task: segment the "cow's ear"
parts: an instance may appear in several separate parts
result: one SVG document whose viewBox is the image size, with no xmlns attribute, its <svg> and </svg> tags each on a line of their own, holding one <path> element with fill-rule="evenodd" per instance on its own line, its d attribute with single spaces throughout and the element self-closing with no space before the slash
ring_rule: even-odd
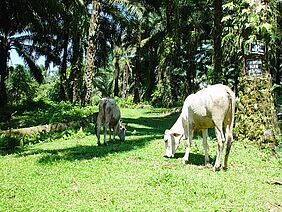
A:
<svg viewBox="0 0 282 212">
<path fill-rule="evenodd" d="M 168 129 L 166 129 L 165 132 L 165 134 L 170 134 L 170 130 Z"/>
<path fill-rule="evenodd" d="M 128 123 L 127 122 L 124 126 L 126 129 L 128 127 Z"/>
</svg>

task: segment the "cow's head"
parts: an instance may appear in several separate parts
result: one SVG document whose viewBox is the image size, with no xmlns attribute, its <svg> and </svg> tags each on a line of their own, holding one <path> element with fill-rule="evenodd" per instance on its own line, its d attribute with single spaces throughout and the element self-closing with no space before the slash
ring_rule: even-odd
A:
<svg viewBox="0 0 282 212">
<path fill-rule="evenodd" d="M 170 157 L 168 158 L 174 157 L 176 150 L 178 147 L 181 139 L 183 135 L 178 133 L 172 132 L 170 130 L 166 130 L 164 135 L 165 147 L 165 157 Z"/>
<path fill-rule="evenodd" d="M 123 125 L 125 124 L 120 123 L 118 131 L 118 135 L 121 140 L 121 141 L 125 141 L 125 137 L 127 124 Z"/>
</svg>

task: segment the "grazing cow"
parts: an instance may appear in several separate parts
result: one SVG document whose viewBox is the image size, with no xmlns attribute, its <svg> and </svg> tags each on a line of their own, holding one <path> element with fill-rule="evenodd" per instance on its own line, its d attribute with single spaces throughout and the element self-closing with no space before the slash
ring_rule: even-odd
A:
<svg viewBox="0 0 282 212">
<path fill-rule="evenodd" d="M 187 164 L 194 131 L 202 130 L 203 138 L 203 145 L 205 152 L 205 164 L 209 163 L 208 149 L 207 144 L 208 128 L 215 128 L 216 135 L 218 142 L 218 147 L 216 161 L 213 170 L 216 171 L 221 167 L 220 162 L 225 140 L 227 141 L 226 152 L 224 162 L 224 168 L 227 168 L 227 162 L 233 139 L 232 132 L 234 120 L 235 106 L 235 95 L 233 91 L 225 85 L 217 84 L 218 85 L 213 85 L 199 91 L 195 94 L 189 95 L 186 99 L 183 106 L 181 114 L 171 129 L 165 131 L 164 139 L 166 151 L 165 156 L 168 157 L 173 157 L 183 135 L 187 141 L 186 151 L 182 163 Z M 223 133 L 225 128 L 225 134 Z"/>
<path fill-rule="evenodd" d="M 122 126 L 120 119 L 121 115 L 120 110 L 114 99 L 108 98 L 102 98 L 99 103 L 99 111 L 95 128 L 96 130 L 96 134 L 98 141 L 98 145 L 100 145 L 100 130 L 102 123 L 104 127 L 104 142 L 105 146 L 107 144 L 106 139 L 106 131 L 109 126 L 110 136 L 110 141 L 111 139 L 111 130 L 112 128 L 114 133 L 113 137 L 115 142 L 115 135 L 117 134 L 123 142 L 125 139 L 126 126 Z"/>
</svg>

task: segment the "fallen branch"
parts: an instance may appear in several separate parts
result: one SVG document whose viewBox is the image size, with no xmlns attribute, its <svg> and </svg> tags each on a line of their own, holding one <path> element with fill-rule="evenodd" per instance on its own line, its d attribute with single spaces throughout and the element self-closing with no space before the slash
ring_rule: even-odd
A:
<svg viewBox="0 0 282 212">
<path fill-rule="evenodd" d="M 24 128 L 12 129 L 1 131 L 0 130 L 0 134 L 3 134 L 8 136 L 15 135 L 25 136 L 26 135 L 32 135 L 38 133 L 45 133 L 62 131 L 68 128 L 77 124 L 84 125 L 87 123 L 96 123 L 97 117 L 97 113 L 96 113 L 92 115 L 81 119 L 77 121 L 73 121 L 66 123 L 56 123 L 41 125 L 30 127 Z"/>
</svg>

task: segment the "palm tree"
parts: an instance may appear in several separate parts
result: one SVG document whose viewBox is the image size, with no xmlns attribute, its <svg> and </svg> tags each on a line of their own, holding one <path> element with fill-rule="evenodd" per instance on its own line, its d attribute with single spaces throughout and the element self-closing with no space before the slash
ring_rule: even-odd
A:
<svg viewBox="0 0 282 212">
<path fill-rule="evenodd" d="M 112 1 L 92 1 L 92 11 L 90 20 L 88 45 L 86 55 L 86 70 L 84 75 L 85 87 L 85 92 L 86 94 L 84 100 L 85 104 L 90 104 L 93 86 L 95 64 L 103 65 L 102 63 L 109 60 L 108 55 L 105 55 L 105 52 L 112 52 L 115 45 L 118 45 L 119 36 L 122 31 L 126 31 L 129 35 L 131 28 L 129 22 L 133 21 L 137 18 L 140 18 L 142 13 L 142 6 L 137 2 L 131 2 L 127 0 L 118 0 Z"/>
<path fill-rule="evenodd" d="M 37 27 L 42 27 L 41 24 L 43 22 L 42 17 L 45 11 L 35 12 L 36 7 L 38 3 L 33 1 L 34 5 L 24 1 L 19 1 L 17 0 L 13 1 L 3 0 L 0 4 L 0 48 L 1 52 L 0 55 L 0 98 L 1 106 L 5 105 L 7 102 L 6 80 L 8 76 L 8 70 L 7 63 L 9 56 L 9 51 L 12 49 L 16 49 L 20 56 L 23 57 L 34 77 L 40 84 L 43 80 L 43 76 L 40 68 L 35 64 L 29 47 L 32 47 L 26 43 L 31 40 L 31 34 L 29 33 Z"/>
<path fill-rule="evenodd" d="M 214 41 L 214 53 L 213 57 L 214 63 L 214 76 L 213 83 L 219 82 L 222 77 L 222 65 L 221 67 L 222 55 L 221 45 L 222 37 L 222 26 L 221 22 L 222 18 L 222 0 L 214 0 L 214 33 L 213 37 Z"/>
<path fill-rule="evenodd" d="M 91 104 L 91 99 L 93 90 L 93 86 L 94 66 L 95 59 L 97 47 L 97 40 L 99 32 L 99 20 L 102 0 L 92 0 L 92 11 L 89 25 L 88 40 L 88 44 L 86 54 L 86 69 L 84 77 L 85 83 L 85 95 L 84 104 L 89 105 Z"/>
</svg>

